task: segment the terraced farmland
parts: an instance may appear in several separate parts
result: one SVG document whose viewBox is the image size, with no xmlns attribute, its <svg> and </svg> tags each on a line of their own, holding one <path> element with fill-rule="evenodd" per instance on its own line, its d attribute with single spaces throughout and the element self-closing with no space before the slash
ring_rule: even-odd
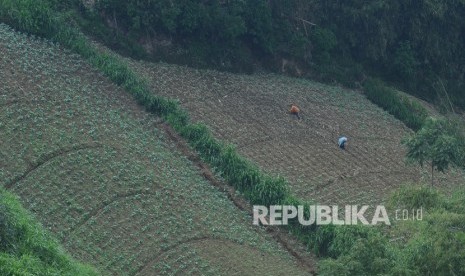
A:
<svg viewBox="0 0 465 276">
<path fill-rule="evenodd" d="M 44 226 L 57 236 L 67 250 L 78 260 L 92 264 L 104 274 L 118 275 L 199 274 L 246 274 L 304 275 L 309 273 L 263 229 L 252 226 L 250 215 L 238 210 L 228 198 L 206 181 L 192 163 L 182 155 L 159 127 L 157 119 L 139 110 L 132 99 L 78 57 L 42 40 L 19 34 L 0 24 L 0 80 L 0 184 L 21 197 L 23 205 L 34 213 Z"/>
<path fill-rule="evenodd" d="M 429 182 L 429 172 L 416 167 L 407 166 L 404 162 L 405 150 L 401 144 L 402 138 L 410 132 L 402 123 L 370 102 L 360 92 L 272 74 L 246 76 L 207 70 L 198 70 L 166 64 L 142 62 L 132 62 L 131 66 L 140 74 L 149 78 L 154 92 L 167 97 L 179 99 L 183 107 L 187 109 L 195 121 L 202 121 L 211 127 L 216 137 L 235 144 L 241 154 L 256 162 L 268 172 L 285 176 L 290 182 L 292 191 L 299 197 L 327 204 L 380 204 L 386 194 L 405 183 L 422 181 Z M 442 175 L 436 179 L 437 185 L 449 191 L 453 189 L 456 182 L 464 179 L 463 173 L 453 171 L 447 175 Z M 301 107 L 303 120 L 299 121 L 286 113 L 290 103 L 295 103 Z M 346 135 L 349 139 L 347 150 L 342 152 L 337 146 L 338 135 Z"/>
</svg>

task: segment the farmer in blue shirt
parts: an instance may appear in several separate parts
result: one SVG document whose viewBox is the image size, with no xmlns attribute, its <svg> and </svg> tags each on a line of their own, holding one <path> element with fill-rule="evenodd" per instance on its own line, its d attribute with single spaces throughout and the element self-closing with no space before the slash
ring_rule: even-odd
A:
<svg viewBox="0 0 465 276">
<path fill-rule="evenodd" d="M 345 145 L 348 139 L 344 136 L 343 136 L 339 138 L 338 143 L 338 144 L 341 149 L 345 149 Z"/>
</svg>

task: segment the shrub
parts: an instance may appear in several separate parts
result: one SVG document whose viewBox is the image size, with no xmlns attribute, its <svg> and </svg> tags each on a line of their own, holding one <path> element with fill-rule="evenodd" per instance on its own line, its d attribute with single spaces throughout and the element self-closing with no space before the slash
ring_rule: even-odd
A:
<svg viewBox="0 0 465 276">
<path fill-rule="evenodd" d="M 409 41 L 401 42 L 398 49 L 396 50 L 394 59 L 393 64 L 394 69 L 394 73 L 398 75 L 403 81 L 408 82 L 412 81 L 412 77 L 413 78 L 416 71 L 417 62 L 415 58 L 414 53 L 411 46 Z"/>
<path fill-rule="evenodd" d="M 443 204 L 443 200 L 440 195 L 439 192 L 429 187 L 419 186 L 404 186 L 393 192 L 389 200 L 389 204 L 398 208 L 403 208 L 411 210 L 413 209 L 424 208 L 428 209 L 441 207 Z"/>
<path fill-rule="evenodd" d="M 424 108 L 419 104 L 411 100 L 404 96 L 399 95 L 399 93 L 387 86 L 382 81 L 375 79 L 368 79 L 364 85 L 364 92 L 368 99 L 384 109 L 401 121 L 407 126 L 413 130 L 417 130 L 421 128 L 428 114 L 425 108 Z"/>
<path fill-rule="evenodd" d="M 314 58 L 316 63 L 322 65 L 330 64 L 331 60 L 330 52 L 337 44 L 337 40 L 335 34 L 331 30 L 322 28 L 321 27 L 317 27 L 312 31 L 311 40 L 315 50 Z"/>
<path fill-rule="evenodd" d="M 379 235 L 371 235 L 366 238 L 360 238 L 354 241 L 348 252 L 337 259 L 327 259 L 320 261 L 319 268 L 319 275 L 384 275 L 388 274 L 394 264 L 392 257 L 386 247 L 387 241 L 382 235 L 378 234 Z"/>
<path fill-rule="evenodd" d="M 91 267 L 80 264 L 68 256 L 55 239 L 51 237 L 49 233 L 45 231 L 21 205 L 16 197 L 1 188 L 0 191 L 0 275 L 97 275 L 97 272 Z"/>
<path fill-rule="evenodd" d="M 41 36 L 50 37 L 55 34 L 58 28 L 59 19 L 56 16 L 53 11 L 49 1 L 42 1 L 38 2 L 33 0 L 2 0 L 0 3 L 0 19 L 2 21 L 15 26 L 18 30 L 33 33 Z"/>
<path fill-rule="evenodd" d="M 445 171 L 451 166 L 457 167 L 459 168 L 464 166 L 463 160 L 464 162 L 465 151 L 463 142 L 464 138 L 459 126 L 448 120 L 442 119 L 428 118 L 421 129 L 413 135 L 407 138 L 404 142 L 408 148 L 407 157 L 409 161 L 419 163 L 422 167 L 425 162 L 431 163 L 431 183 L 433 186 L 433 174 L 434 170 L 441 172 Z"/>
</svg>

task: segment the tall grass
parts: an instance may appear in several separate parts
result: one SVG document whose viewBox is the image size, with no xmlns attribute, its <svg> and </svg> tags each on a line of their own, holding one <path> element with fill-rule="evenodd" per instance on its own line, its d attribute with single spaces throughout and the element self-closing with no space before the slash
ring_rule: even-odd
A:
<svg viewBox="0 0 465 276">
<path fill-rule="evenodd" d="M 66 253 L 59 245 L 57 241 L 48 234 L 21 205 L 17 198 L 0 187 L 0 275 L 98 275 L 97 271 L 90 267 L 79 263 L 71 258 Z"/>
<path fill-rule="evenodd" d="M 411 100 L 405 96 L 401 95 L 393 89 L 385 85 L 382 81 L 375 79 L 369 79 L 364 85 L 364 91 L 367 98 L 387 111 L 401 121 L 408 127 L 416 131 L 420 129 L 428 115 L 427 110 L 417 102 Z"/>
</svg>

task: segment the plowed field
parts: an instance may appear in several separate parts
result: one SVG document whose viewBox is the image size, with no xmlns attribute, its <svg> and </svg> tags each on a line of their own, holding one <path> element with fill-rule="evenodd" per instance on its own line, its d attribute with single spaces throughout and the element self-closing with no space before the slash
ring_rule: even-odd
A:
<svg viewBox="0 0 465 276">
<path fill-rule="evenodd" d="M 19 196 L 23 205 L 33 213 L 39 221 L 57 237 L 69 253 L 79 260 L 93 265 L 105 275 L 212 275 L 227 274 L 250 275 L 255 273 L 265 275 L 309 275 L 308 270 L 301 267 L 295 258 L 261 227 L 254 226 L 248 213 L 239 210 L 227 196 L 209 183 L 194 164 L 187 159 L 159 127 L 158 119 L 143 112 L 126 93 L 102 76 L 79 57 L 47 42 L 16 33 L 0 23 L 0 184 Z"/>
<path fill-rule="evenodd" d="M 359 92 L 298 79 L 271 74 L 249 75 L 239 75 L 208 70 L 199 70 L 160 63 L 131 62 L 131 66 L 140 74 L 148 78 L 155 93 L 179 100 L 183 107 L 187 109 L 194 121 L 203 121 L 213 130 L 215 136 L 236 145 L 240 153 L 256 163 L 268 172 L 285 176 L 290 182 L 292 191 L 299 197 L 327 204 L 381 204 L 387 193 L 401 185 L 416 182 L 429 182 L 429 172 L 416 166 L 409 166 L 404 163 L 405 149 L 401 144 L 401 139 L 412 132 L 399 121 L 369 101 Z M 435 180 L 437 186 L 443 187 L 447 190 L 453 189 L 455 181 L 463 181 L 463 173 L 453 171 L 447 175 L 440 175 Z M 290 103 L 296 103 L 301 109 L 302 120 L 298 120 L 287 113 Z M 337 138 L 342 135 L 348 136 L 347 150 L 343 151 L 337 147 Z"/>
</svg>

